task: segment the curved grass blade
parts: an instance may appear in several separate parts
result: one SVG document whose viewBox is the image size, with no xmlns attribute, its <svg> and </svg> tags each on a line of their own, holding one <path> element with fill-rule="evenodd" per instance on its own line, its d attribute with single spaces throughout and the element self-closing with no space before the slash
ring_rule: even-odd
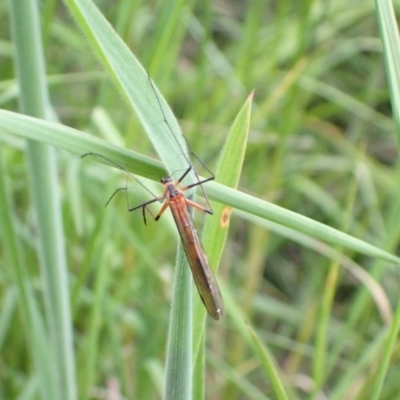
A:
<svg viewBox="0 0 400 400">
<path fill-rule="evenodd" d="M 157 181 L 164 171 L 160 162 L 125 149 L 114 146 L 102 140 L 87 134 L 65 126 L 7 111 L 0 109 L 0 129 L 16 135 L 56 146 L 80 155 L 92 150 L 116 161 L 134 173 Z M 339 245 L 373 257 L 379 258 L 395 264 L 400 264 L 399 258 L 371 244 L 304 216 L 239 191 L 230 188 L 215 182 L 209 182 L 206 186 L 206 191 L 210 198 L 224 204 L 243 211 L 280 224 L 330 243 Z"/>
</svg>

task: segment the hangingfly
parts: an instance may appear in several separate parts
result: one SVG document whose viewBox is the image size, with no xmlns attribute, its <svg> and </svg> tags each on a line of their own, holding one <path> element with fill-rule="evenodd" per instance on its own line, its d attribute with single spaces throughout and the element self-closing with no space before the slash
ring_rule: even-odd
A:
<svg viewBox="0 0 400 400">
<path fill-rule="evenodd" d="M 179 180 L 174 183 L 171 176 L 163 177 L 160 182 L 164 185 L 164 195 L 161 197 L 155 197 L 149 201 L 131 208 L 128 204 L 128 211 L 133 211 L 142 207 L 144 221 L 146 224 L 146 209 L 153 217 L 157 221 L 169 206 L 179 232 L 182 243 L 200 296 L 210 316 L 217 320 L 224 315 L 224 306 L 220 291 L 215 277 L 197 232 L 190 212 L 188 206 L 193 207 L 210 214 L 213 214 L 208 198 L 201 184 L 212 180 L 216 177 L 212 173 L 196 155 L 190 150 L 191 154 L 198 160 L 212 176 L 201 181 L 198 175 L 174 134 L 166 118 L 159 99 L 150 77 L 148 78 L 155 95 L 166 124 L 172 136 L 179 147 L 187 161 L 189 166 Z M 192 201 L 185 196 L 184 191 L 196 186 L 200 186 L 206 200 L 208 209 Z M 198 181 L 183 187 L 179 187 L 183 180 L 192 170 L 197 180 Z M 140 184 L 144 187 L 144 185 L 130 174 L 125 168 L 100 154 L 89 153 L 82 156 L 93 155 L 102 158 L 124 170 Z M 156 202 L 165 202 L 158 213 L 155 217 L 148 206 Z M 124 190 L 127 194 L 127 187 L 116 190 L 109 199 L 107 205 L 118 191 Z M 151 193 L 146 187 L 145 189 Z"/>
<path fill-rule="evenodd" d="M 184 191 L 191 188 L 199 185 L 214 178 L 214 176 L 205 180 L 179 188 L 180 184 L 187 175 L 193 168 L 191 164 L 178 181 L 174 182 L 170 176 L 162 178 L 161 182 L 164 186 L 164 195 L 161 197 L 156 197 L 149 201 L 133 207 L 128 207 L 128 211 L 133 211 L 142 208 L 143 216 L 146 225 L 146 209 L 153 217 L 157 222 L 168 207 L 170 208 L 181 238 L 182 243 L 200 296 L 210 316 L 217 320 L 224 315 L 224 306 L 220 291 L 215 277 L 197 232 L 195 228 L 193 220 L 188 207 L 193 207 L 209 214 L 213 214 L 213 210 L 204 207 L 192 201 L 185 196 Z M 93 153 L 86 153 L 82 157 L 90 156 L 90 155 L 102 158 L 128 173 L 134 179 L 146 189 L 143 184 L 131 175 L 131 173 L 122 166 L 99 154 Z M 155 217 L 148 206 L 156 202 L 162 202 L 164 203 L 158 214 Z M 116 190 L 109 199 L 106 205 L 110 202 L 117 192 L 122 191 L 127 192 L 127 186 Z"/>
</svg>

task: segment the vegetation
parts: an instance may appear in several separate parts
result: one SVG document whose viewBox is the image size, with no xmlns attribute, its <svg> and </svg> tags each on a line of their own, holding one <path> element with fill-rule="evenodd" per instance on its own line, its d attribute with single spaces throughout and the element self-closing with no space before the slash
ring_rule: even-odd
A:
<svg viewBox="0 0 400 400">
<path fill-rule="evenodd" d="M 127 399 L 376 399 L 395 399 L 400 388 L 398 351 L 400 262 L 396 255 L 400 238 L 397 148 L 400 45 L 397 28 L 388 2 L 336 1 L 281 2 L 107 1 L 75 0 L 34 2 L 17 0 L 0 5 L 2 36 L 0 70 L 0 399 L 111 399 L 112 391 Z M 208 317 L 194 289 L 192 313 L 189 268 L 175 256 L 179 236 L 168 212 L 156 223 L 148 214 L 146 226 L 141 211 L 128 213 L 125 196 L 120 192 L 104 207 L 114 190 L 129 185 L 129 205 L 149 200 L 149 194 L 126 172 L 100 164 L 100 157 L 79 158 L 88 151 L 100 154 L 129 170 L 156 195 L 163 192 L 158 180 L 167 173 L 178 174 L 186 164 L 181 149 L 186 145 L 164 97 L 173 110 L 192 150 L 216 175 L 216 182 L 203 185 L 213 201 L 215 217 L 196 214 L 195 220 L 218 279 L 226 306 L 225 318 L 217 322 Z M 222 219 L 233 207 L 228 234 L 219 227 Z M 200 176 L 208 171 L 192 157 Z M 171 140 L 171 127 L 181 143 Z M 152 89 L 146 70 L 158 89 Z"/>
</svg>

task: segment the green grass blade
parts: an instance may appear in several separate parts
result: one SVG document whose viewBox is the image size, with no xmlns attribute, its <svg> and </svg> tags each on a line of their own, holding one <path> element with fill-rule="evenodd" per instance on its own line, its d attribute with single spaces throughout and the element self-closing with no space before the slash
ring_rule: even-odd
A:
<svg viewBox="0 0 400 400">
<path fill-rule="evenodd" d="M 194 1 L 182 0 L 169 0 L 163 2 L 154 29 L 154 37 L 147 50 L 147 54 L 151 55 L 151 64 L 149 68 L 151 75 L 158 79 L 159 77 L 164 80 L 170 76 L 169 72 L 176 66 L 176 57 L 179 52 L 179 47 L 184 37 L 186 29 L 186 16 L 193 5 Z"/>
<path fill-rule="evenodd" d="M 123 166 L 133 173 L 140 175 L 159 181 L 160 177 L 166 174 L 165 170 L 160 162 L 132 151 L 113 145 L 103 140 L 88 134 L 63 125 L 11 112 L 4 110 L 0 110 L 0 129 L 6 132 L 39 142 L 51 145 L 75 154 L 79 157 L 86 153 L 92 152 L 101 154 L 110 159 Z M 113 164 L 108 164 L 104 159 L 96 158 L 97 161 L 114 166 Z"/>
<path fill-rule="evenodd" d="M 54 150 L 37 142 L 29 141 L 27 150 L 31 190 L 36 214 L 36 218 L 39 240 L 39 256 L 44 289 L 47 322 L 49 329 L 47 342 L 51 349 L 50 353 L 52 357 L 48 369 L 54 372 L 55 382 L 46 384 L 55 384 L 57 399 L 76 400 L 75 364 L 72 337 L 72 325 L 68 293 L 68 278 L 63 229 L 57 178 L 57 171 Z M 49 103 L 45 77 L 44 58 L 41 42 L 41 33 L 37 5 L 34 1 L 27 0 L 10 1 L 12 31 L 15 48 L 15 60 L 20 89 L 20 96 L 22 112 L 41 118 L 46 118 L 48 114 L 47 109 Z M 45 392 L 47 388 L 41 388 Z"/>
<path fill-rule="evenodd" d="M 107 290 L 107 285 L 111 280 L 109 276 L 110 274 L 110 262 L 106 247 L 98 251 L 101 251 L 101 255 L 99 258 L 99 264 L 96 273 L 96 279 L 94 293 L 93 307 L 91 311 L 88 336 L 85 351 L 85 355 L 83 372 L 80 376 L 80 384 L 79 386 L 82 392 L 82 396 L 87 399 L 91 399 L 90 390 L 97 374 L 99 357 L 98 350 L 103 319 L 105 294 Z M 104 235 L 104 224 L 102 224 L 102 230 L 101 234 Z"/>
<path fill-rule="evenodd" d="M 76 1 L 66 0 L 68 6 L 88 38 L 96 53 L 104 64 L 115 82 L 130 104 L 136 111 L 158 153 L 164 162 L 169 173 L 189 168 L 185 144 L 177 121 L 168 105 L 154 84 L 150 82 L 148 74 L 97 9 L 92 2 L 84 0 Z M 164 394 L 166 399 L 184 399 L 189 398 L 191 391 L 191 355 L 192 347 L 191 340 L 192 336 L 191 317 L 191 297 L 189 271 L 186 259 L 182 255 L 182 250 L 179 246 L 177 267 L 175 272 L 176 276 L 167 350 L 167 365 L 165 389 Z M 188 182 L 194 182 L 194 175 L 190 174 Z"/>
<path fill-rule="evenodd" d="M 216 172 L 216 178 L 219 182 L 231 187 L 236 188 L 238 184 L 244 158 L 250 124 L 250 117 L 253 92 L 248 98 L 235 119 L 221 153 Z M 227 238 L 231 209 L 223 204 L 219 203 L 213 206 L 214 211 L 214 215 L 206 219 L 202 237 L 205 249 L 211 265 L 216 272 L 224 247 Z M 204 360 L 203 354 L 204 350 L 203 343 L 204 345 L 204 323 L 206 316 L 206 311 L 199 297 L 196 295 L 195 300 L 194 351 L 196 358 L 196 369 L 200 370 Z M 194 393 L 195 398 L 200 399 L 204 397 L 201 388 L 204 387 L 204 382 L 196 382 L 195 386 L 198 392 Z M 204 376 L 196 375 L 193 379 L 200 380 L 204 379 Z"/>
<path fill-rule="evenodd" d="M 0 109 L 0 128 L 10 133 L 51 144 L 80 155 L 90 151 L 98 152 L 119 163 L 134 173 L 153 179 L 158 179 L 162 174 L 163 170 L 160 163 L 152 159 L 112 145 L 86 134 L 65 126 L 44 121 L 6 111 Z M 330 243 L 339 245 L 373 257 L 379 258 L 397 264 L 400 260 L 391 254 L 361 240 L 299 214 L 246 194 L 227 187 L 215 182 L 209 182 L 206 186 L 207 193 L 211 199 L 246 212 L 283 225 Z"/>
<path fill-rule="evenodd" d="M 170 173 L 187 168 L 187 160 L 183 152 L 186 148 L 178 123 L 167 103 L 155 85 L 150 83 L 148 74 L 143 67 L 92 2 L 88 0 L 66 0 L 66 3 L 79 25 L 86 35 L 92 47 L 106 68 L 114 82 L 122 93 L 124 97 L 135 110 L 152 142 L 157 151 Z M 168 125 L 164 122 L 166 118 Z"/>
<path fill-rule="evenodd" d="M 233 124 L 221 153 L 215 175 L 218 182 L 233 188 L 237 188 L 244 158 L 250 122 L 250 114 L 252 99 L 251 94 L 238 114 Z M 203 243 L 211 265 L 216 269 L 219 263 L 227 236 L 231 209 L 226 207 L 223 203 L 218 203 L 213 206 L 214 213 L 212 217 L 207 218 L 205 224 L 203 231 Z M 198 299 L 196 309 L 199 311 L 203 309 L 200 299 Z M 199 325 L 194 331 L 200 332 Z M 201 312 L 203 319 L 206 314 Z M 201 333 L 195 342 L 200 339 Z"/>
<path fill-rule="evenodd" d="M 238 209 L 271 221 L 278 223 L 322 240 L 329 243 L 339 245 L 373 257 L 380 258 L 392 263 L 399 264 L 400 260 L 399 258 L 383 250 L 354 237 L 311 219 L 304 216 L 249 195 L 224 186 L 214 182 L 210 182 L 207 186 L 207 193 L 211 199 L 221 202 Z"/>
<path fill-rule="evenodd" d="M 280 373 L 278 370 L 277 364 L 272 355 L 265 346 L 259 338 L 254 330 L 249 326 L 248 327 L 253 346 L 255 350 L 255 353 L 260 360 L 265 371 L 268 377 L 270 378 L 271 384 L 274 389 L 276 396 L 277 400 L 288 400 L 289 398 L 285 391 L 283 382 L 280 377 Z"/>
<path fill-rule="evenodd" d="M 250 116 L 253 97 L 253 93 L 251 93 L 240 111 L 234 121 L 220 156 L 215 174 L 217 182 L 231 188 L 237 189 L 244 159 L 250 125 Z M 214 208 L 214 217 L 206 219 L 203 235 L 205 248 L 216 269 L 222 254 L 228 231 L 231 209 L 226 207 L 224 203 L 217 203 Z"/>
<path fill-rule="evenodd" d="M 397 135 L 398 143 L 400 140 L 400 41 L 398 31 L 398 27 L 395 14 L 393 8 L 392 2 L 388 1 L 376 0 L 375 3 L 376 4 L 377 18 L 379 25 L 383 46 L 386 70 L 389 83 L 389 87 L 391 98 L 392 109 L 397 127 Z"/>
<path fill-rule="evenodd" d="M 166 369 L 166 373 L 163 400 L 187 400 L 191 399 L 192 391 L 192 372 L 193 368 L 192 359 L 192 301 L 192 279 L 190 269 L 182 246 L 179 246 L 177 258 L 172 306 L 169 327 L 167 348 Z"/>
<path fill-rule="evenodd" d="M 53 359 L 51 355 L 51 349 L 48 345 L 48 332 L 46 332 L 44 321 L 42 316 L 39 312 L 38 302 L 33 295 L 33 289 L 28 278 L 29 275 L 23 258 L 21 249 L 22 247 L 15 229 L 15 223 L 12 218 L 15 213 L 11 205 L 11 201 L 7 192 L 5 181 L 5 170 L 2 159 L 0 161 L 0 197 L 2 200 L 0 203 L 0 232 L 7 262 L 10 267 L 10 274 L 13 278 L 13 282 L 18 289 L 18 296 L 23 318 L 23 331 L 26 336 L 26 341 L 31 352 L 36 373 L 35 378 L 38 382 L 38 388 L 43 400 L 51 400 L 59 397 L 59 393 L 56 384 L 54 365 Z"/>
<path fill-rule="evenodd" d="M 398 336 L 400 328 L 400 301 L 399 301 L 396 308 L 396 313 L 390 331 L 388 339 L 384 346 L 382 361 L 381 360 L 380 366 L 371 396 L 371 400 L 376 400 L 381 399 L 384 382 L 387 375 L 390 363 L 394 355 Z"/>
<path fill-rule="evenodd" d="M 397 128 L 397 136 L 398 144 L 400 141 L 400 41 L 397 22 L 392 3 L 387 1 L 376 0 L 376 9 L 383 47 L 383 51 L 391 98 L 391 104 Z M 395 351 L 396 343 L 400 327 L 400 310 L 398 302 L 394 319 L 391 328 L 388 340 L 384 351 L 383 358 L 372 392 L 371 399 L 381 399 L 384 382 L 387 375 L 391 359 Z"/>
</svg>

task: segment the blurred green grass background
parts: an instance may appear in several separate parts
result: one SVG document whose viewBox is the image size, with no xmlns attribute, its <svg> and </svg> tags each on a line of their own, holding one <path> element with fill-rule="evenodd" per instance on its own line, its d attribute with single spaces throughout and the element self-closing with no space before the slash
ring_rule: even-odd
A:
<svg viewBox="0 0 400 400">
<path fill-rule="evenodd" d="M 239 189 L 353 235 L 395 254 L 399 241 L 397 144 L 375 7 L 372 2 L 281 1 L 149 2 L 126 0 L 112 2 L 104 0 L 95 3 L 150 74 L 173 109 L 193 150 L 213 170 L 231 124 L 250 92 L 255 89 L 251 128 Z M 347 250 L 336 249 L 298 234 L 233 211 L 227 245 L 217 274 L 232 310 L 221 322 L 206 321 L 206 399 L 252 399 L 281 398 L 272 390 L 270 378 L 240 321 L 246 320 L 275 361 L 284 386 L 291 399 L 368 399 L 380 381 L 385 346 L 400 288 L 398 272 L 387 264 Z M 78 392 L 78 398 L 108 398 L 105 389 L 117 384 L 126 399 L 155 399 L 161 396 L 177 236 L 170 217 L 144 226 L 141 213 L 128 213 L 123 195 L 103 207 L 115 189 L 125 185 L 125 175 L 58 150 L 57 157 L 68 265 Z M 151 157 L 157 157 L 139 121 L 110 80 L 63 3 L 54 0 L 40 2 L 41 24 L 51 102 L 58 119 L 64 124 Z M 0 242 L 0 397 L 7 399 L 39 399 L 37 375 L 30 356 L 29 326 L 24 325 L 12 269 Z M 35 240 L 36 235 L 23 140 L 4 134 L 0 136 L 4 179 L 15 213 L 12 217 L 26 264 L 26 276 L 40 305 L 42 289 Z M 1 24 L 0 61 L 0 108 L 17 111 L 17 94 L 9 23 Z M 379 399 L 396 399 L 398 391 L 398 343 L 395 343 Z M 97 344 L 95 372 L 87 377 L 88 348 Z M 0 4 L 0 20 L 9 21 L 8 5 Z M 200 232 L 203 217 L 197 219 Z"/>
</svg>

